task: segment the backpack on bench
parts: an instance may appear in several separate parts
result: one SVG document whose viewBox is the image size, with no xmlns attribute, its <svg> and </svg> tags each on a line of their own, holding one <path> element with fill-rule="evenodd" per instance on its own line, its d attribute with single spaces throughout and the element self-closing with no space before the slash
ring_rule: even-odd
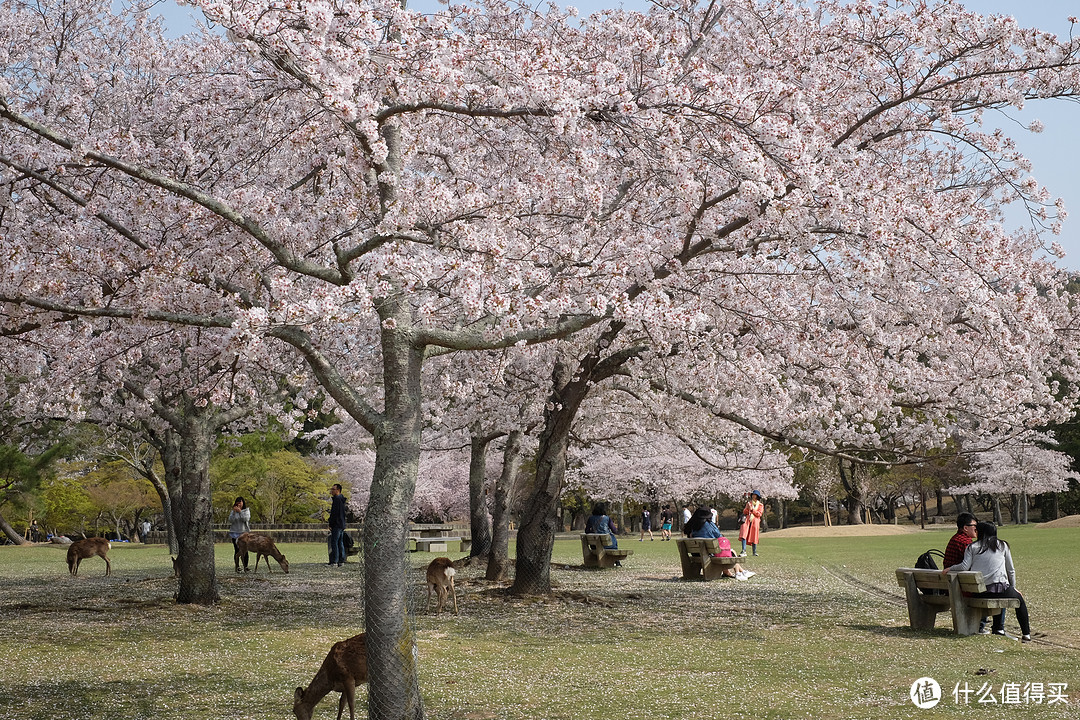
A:
<svg viewBox="0 0 1080 720">
<path fill-rule="evenodd" d="M 944 553 L 936 549 L 930 549 L 919 556 L 915 563 L 914 567 L 918 569 L 924 569 L 939 570 L 938 566 L 934 559 L 935 555 L 944 560 Z M 928 595 L 943 595 L 947 594 L 947 590 L 927 589 L 922 589 L 921 592 Z"/>
</svg>

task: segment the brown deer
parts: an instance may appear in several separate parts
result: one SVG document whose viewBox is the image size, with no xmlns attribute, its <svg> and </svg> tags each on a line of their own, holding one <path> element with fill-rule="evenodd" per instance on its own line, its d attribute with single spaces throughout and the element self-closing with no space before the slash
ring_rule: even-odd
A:
<svg viewBox="0 0 1080 720">
<path fill-rule="evenodd" d="M 95 556 L 101 557 L 106 563 L 106 576 L 111 575 L 111 564 L 107 555 L 112 546 L 109 541 L 99 537 L 85 538 L 72 543 L 69 547 L 67 553 L 67 562 L 71 576 L 77 576 L 79 567 L 82 560 Z"/>
<path fill-rule="evenodd" d="M 269 563 L 269 557 L 276 559 L 284 573 L 289 573 L 289 563 L 286 558 L 277 548 L 273 539 L 268 536 L 250 532 L 246 532 L 240 535 L 237 539 L 234 561 L 238 573 L 240 566 L 240 558 L 248 552 L 253 552 L 257 555 L 254 571 L 257 571 L 260 558 L 265 558 L 265 565 L 268 572 L 272 572 Z"/>
<path fill-rule="evenodd" d="M 436 614 L 441 614 L 448 592 L 452 596 L 455 614 L 459 614 L 457 605 L 454 578 L 456 571 L 453 563 L 448 557 L 439 557 L 431 561 L 427 568 L 426 575 L 426 583 L 428 592 L 425 612 L 430 609 L 432 590 L 436 592 L 438 600 Z"/>
<path fill-rule="evenodd" d="M 355 720 L 354 706 L 356 685 L 367 682 L 368 675 L 365 634 L 361 633 L 333 645 L 316 674 L 307 688 L 297 687 L 294 694 L 294 705 L 293 710 L 298 720 L 311 720 L 315 705 L 330 692 L 340 692 L 338 720 L 341 720 L 344 708 L 347 702 L 350 714 L 350 720 Z"/>
</svg>

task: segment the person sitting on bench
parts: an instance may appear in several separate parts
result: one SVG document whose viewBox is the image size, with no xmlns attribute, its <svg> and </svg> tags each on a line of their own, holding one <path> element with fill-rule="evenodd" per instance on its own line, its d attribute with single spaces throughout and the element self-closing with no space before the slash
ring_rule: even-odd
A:
<svg viewBox="0 0 1080 720">
<path fill-rule="evenodd" d="M 1022 631 L 1022 642 L 1031 641 L 1028 610 L 1023 595 L 1015 588 L 1016 578 L 1009 545 L 997 537 L 997 527 L 993 523 L 979 522 L 976 529 L 978 539 L 966 548 L 963 560 L 958 564 L 947 567 L 942 570 L 943 574 L 953 571 L 963 571 L 972 570 L 981 572 L 987 588 L 986 592 L 972 594 L 972 597 L 989 598 L 1011 598 L 1019 600 L 1020 605 L 1015 612 Z M 1005 636 L 1004 625 L 1004 612 L 993 616 L 993 624 L 992 633 Z"/>
<path fill-rule="evenodd" d="M 683 530 L 690 538 L 715 538 L 720 546 L 720 553 L 714 555 L 721 557 L 735 557 L 735 552 L 731 549 L 730 544 L 712 521 L 711 512 L 709 507 L 698 507 Z M 727 577 L 733 577 L 739 580 L 745 580 L 757 573 L 744 569 L 739 563 L 735 563 L 732 567 L 723 569 L 723 575 Z"/>
</svg>

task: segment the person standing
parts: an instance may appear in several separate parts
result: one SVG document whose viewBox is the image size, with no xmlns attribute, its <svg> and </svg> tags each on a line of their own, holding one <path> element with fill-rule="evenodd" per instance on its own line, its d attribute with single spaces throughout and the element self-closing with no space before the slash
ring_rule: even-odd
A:
<svg viewBox="0 0 1080 720">
<path fill-rule="evenodd" d="M 250 512 L 243 497 L 237 497 L 228 518 L 229 526 L 229 536 L 234 547 L 234 557 L 238 550 L 237 545 L 237 540 L 241 534 L 250 531 Z M 243 567 L 243 572 L 248 572 L 248 553 L 245 552 L 242 557 Z M 241 572 L 239 563 L 236 566 L 236 572 Z"/>
<path fill-rule="evenodd" d="M 758 556 L 757 547 L 760 530 L 760 520 L 764 511 L 764 506 L 761 500 L 760 491 L 754 490 L 744 508 L 740 522 L 739 537 L 742 545 L 740 557 L 746 557 L 746 547 L 749 543 L 752 547 L 753 556 Z"/>
<path fill-rule="evenodd" d="M 672 536 L 671 532 L 673 523 L 674 515 L 670 505 L 666 505 L 662 508 L 661 515 L 661 523 L 662 541 L 670 541 Z"/>
<path fill-rule="evenodd" d="M 642 508 L 641 517 L 641 535 L 638 541 L 643 541 L 646 531 L 650 536 L 650 541 L 655 540 L 651 527 L 651 513 L 648 507 L 646 506 Z"/>
<path fill-rule="evenodd" d="M 971 597 L 982 598 L 1010 598 L 1020 600 L 1020 605 L 1016 610 L 1016 616 L 1021 629 L 1023 642 L 1031 642 L 1029 614 L 1025 599 L 1016 588 L 1016 577 L 1009 544 L 997 537 L 997 528 L 993 523 L 979 522 L 976 529 L 978 539 L 966 548 L 963 560 L 958 564 L 945 567 L 942 571 L 943 575 L 949 572 L 972 570 L 981 572 L 987 588 L 985 592 L 973 593 Z M 993 616 L 993 634 L 1004 635 L 1004 612 Z"/>
<path fill-rule="evenodd" d="M 346 523 L 345 499 L 342 493 L 342 486 L 335 483 L 331 489 L 331 507 L 329 517 L 330 538 L 329 565 L 341 567 L 344 563 L 346 558 L 346 551 L 344 545 L 344 534 Z"/>
</svg>

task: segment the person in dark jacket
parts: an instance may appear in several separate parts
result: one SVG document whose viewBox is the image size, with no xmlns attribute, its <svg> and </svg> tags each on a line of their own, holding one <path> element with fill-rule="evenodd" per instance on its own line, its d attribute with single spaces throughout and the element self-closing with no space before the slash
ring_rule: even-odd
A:
<svg viewBox="0 0 1080 720">
<path fill-rule="evenodd" d="M 601 502 L 594 505 L 591 516 L 587 519 L 585 532 L 589 534 L 609 534 L 611 544 L 605 547 L 608 549 L 617 549 L 616 526 L 607 514 L 607 509 L 605 504 Z"/>
<path fill-rule="evenodd" d="M 346 557 L 346 551 L 344 545 L 344 535 L 346 524 L 346 504 L 340 484 L 334 484 L 331 490 L 331 505 L 329 517 L 330 539 L 330 550 L 329 565 L 341 567 L 345 563 Z"/>
</svg>

